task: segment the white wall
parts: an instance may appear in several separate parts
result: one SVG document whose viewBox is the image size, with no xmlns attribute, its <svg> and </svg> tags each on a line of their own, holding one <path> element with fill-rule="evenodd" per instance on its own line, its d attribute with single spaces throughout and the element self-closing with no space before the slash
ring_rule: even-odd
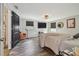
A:
<svg viewBox="0 0 79 59">
<path fill-rule="evenodd" d="M 62 19 L 54 21 L 55 23 L 56 21 L 56 32 L 65 33 L 67 33 L 73 35 L 77 33 L 79 33 L 79 15 L 75 16 L 73 16 Z M 69 18 L 75 18 L 75 28 L 67 28 L 67 19 L 71 19 Z M 63 22 L 64 23 L 64 27 L 62 28 L 58 28 L 57 26 L 58 22 Z"/>
<path fill-rule="evenodd" d="M 27 33 L 28 31 L 28 37 L 37 37 L 38 36 L 38 32 L 47 32 L 47 28 L 43 29 L 45 28 L 41 29 L 38 29 L 38 22 L 42 22 L 43 21 L 39 21 L 32 19 L 28 18 L 30 19 L 25 18 L 27 19 L 24 18 L 21 18 L 20 21 L 20 31 L 22 32 L 26 32 Z M 34 22 L 34 26 L 33 27 L 29 26 L 26 26 L 26 21 L 33 21 Z M 25 31 L 25 29 L 26 29 L 26 30 Z"/>
<path fill-rule="evenodd" d="M 3 38 L 2 33 L 2 21 L 3 23 L 2 18 L 3 12 L 2 14 L 3 10 L 2 6 L 3 6 L 0 2 L 0 39 L 2 39 Z M 3 41 L 0 41 L 0 56 L 3 55 L 4 49 L 3 51 L 4 44 L 3 46 Z"/>
<path fill-rule="evenodd" d="M 8 49 L 11 49 L 11 10 L 8 9 Z"/>
<path fill-rule="evenodd" d="M 28 18 L 24 19 L 21 19 L 20 22 L 20 29 L 21 31 L 25 31 L 25 29 L 28 29 L 29 31 L 29 35 L 28 33 L 29 37 L 34 37 L 38 36 L 38 32 L 46 32 L 44 33 L 49 32 L 54 32 L 65 33 L 73 35 L 77 33 L 79 33 L 79 23 L 78 25 L 79 21 L 79 15 L 75 16 L 69 17 L 66 18 L 53 21 L 52 22 L 56 22 L 56 30 L 55 28 L 53 29 L 50 28 L 50 24 L 51 22 L 46 22 L 47 24 L 47 28 L 43 29 L 38 29 L 37 25 L 38 26 L 37 22 L 38 24 L 39 21 L 37 21 L 33 19 L 26 19 Z M 76 25 L 75 23 L 76 27 L 74 28 L 67 28 L 67 19 L 71 19 L 69 18 L 75 18 Z M 32 21 L 34 21 L 34 27 L 26 27 L 26 22 L 27 20 Z M 57 26 L 58 22 L 63 22 L 64 23 L 64 27 L 62 28 L 58 28 Z M 43 21 L 40 21 L 40 23 L 41 22 Z"/>
<path fill-rule="evenodd" d="M 35 25 L 37 25 L 37 21 L 35 21 L 31 19 L 25 19 L 21 18 L 20 21 L 20 30 L 21 32 L 25 32 L 28 33 L 28 37 L 34 37 L 39 36 L 36 34 L 38 34 L 37 30 L 37 26 Z M 31 26 L 26 26 L 26 21 L 33 21 L 34 22 L 34 26 L 33 27 Z"/>
</svg>

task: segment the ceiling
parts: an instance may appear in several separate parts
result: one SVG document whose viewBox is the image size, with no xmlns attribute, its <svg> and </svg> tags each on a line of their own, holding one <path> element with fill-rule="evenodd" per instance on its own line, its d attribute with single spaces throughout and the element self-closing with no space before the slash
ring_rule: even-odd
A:
<svg viewBox="0 0 79 59">
<path fill-rule="evenodd" d="M 49 21 L 51 21 L 64 18 L 67 17 L 77 15 L 79 15 L 79 3 L 15 3 L 14 5 L 18 6 L 18 10 L 21 12 L 23 16 L 27 17 L 31 17 L 42 20 L 45 19 L 43 17 L 46 12 L 49 16 L 48 22 Z"/>
</svg>

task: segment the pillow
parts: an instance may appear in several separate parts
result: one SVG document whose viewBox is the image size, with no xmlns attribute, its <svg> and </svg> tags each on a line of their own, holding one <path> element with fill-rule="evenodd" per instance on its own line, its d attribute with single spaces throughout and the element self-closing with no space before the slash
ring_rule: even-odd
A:
<svg viewBox="0 0 79 59">
<path fill-rule="evenodd" d="M 79 33 L 78 33 L 74 35 L 73 38 L 78 39 L 79 37 Z"/>
</svg>

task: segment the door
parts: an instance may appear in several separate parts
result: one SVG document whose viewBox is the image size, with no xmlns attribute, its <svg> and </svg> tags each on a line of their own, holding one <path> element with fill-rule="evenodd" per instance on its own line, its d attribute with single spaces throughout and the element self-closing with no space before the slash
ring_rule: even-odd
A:
<svg viewBox="0 0 79 59">
<path fill-rule="evenodd" d="M 12 34 L 12 48 L 14 48 L 19 41 L 19 17 L 16 13 L 12 11 L 12 22 L 11 20 L 12 26 L 11 25 L 12 28 L 12 32 L 11 30 Z"/>
</svg>

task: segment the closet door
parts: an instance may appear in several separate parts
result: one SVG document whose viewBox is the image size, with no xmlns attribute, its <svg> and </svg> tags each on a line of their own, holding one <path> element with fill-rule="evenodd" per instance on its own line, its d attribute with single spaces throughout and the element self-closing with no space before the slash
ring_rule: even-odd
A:
<svg viewBox="0 0 79 59">
<path fill-rule="evenodd" d="M 16 47 L 16 45 L 19 41 L 19 16 L 15 13 L 12 11 L 12 47 L 13 49 L 15 45 Z"/>
</svg>

